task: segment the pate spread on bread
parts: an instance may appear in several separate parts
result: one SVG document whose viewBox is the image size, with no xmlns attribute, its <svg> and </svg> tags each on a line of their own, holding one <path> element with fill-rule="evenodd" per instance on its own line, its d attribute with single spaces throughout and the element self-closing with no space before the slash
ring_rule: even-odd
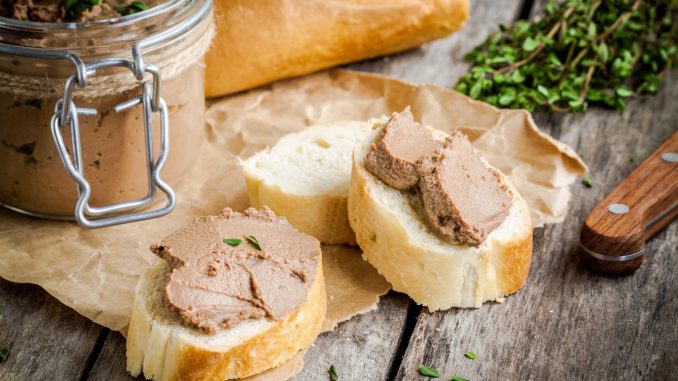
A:
<svg viewBox="0 0 678 381">
<path fill-rule="evenodd" d="M 434 152 L 440 143 L 434 139 L 433 135 L 429 129 L 414 120 L 409 105 L 403 112 L 393 113 L 388 122 L 384 127 L 365 158 L 365 165 L 367 169 L 389 185 L 397 189 L 406 190 L 416 186 L 419 179 L 418 169 L 421 158 Z"/>
<path fill-rule="evenodd" d="M 251 208 L 241 213 L 226 208 L 215 216 L 198 218 L 192 224 L 169 235 L 150 249 L 163 260 L 143 274 L 136 288 L 127 340 L 127 367 L 133 376 L 143 373 L 146 378 L 157 380 L 222 380 L 248 377 L 281 365 L 311 345 L 321 330 L 326 311 L 326 299 L 320 245 L 316 239 L 294 229 L 284 218 L 278 217 L 269 209 L 258 210 Z"/>
<path fill-rule="evenodd" d="M 423 217 L 433 230 L 452 243 L 479 246 L 494 228 L 500 225 L 508 214 L 511 204 L 511 196 L 506 185 L 502 184 L 498 173 L 495 169 L 487 165 L 474 150 L 467 137 L 456 130 L 442 142 L 435 139 L 432 130 L 414 121 L 409 106 L 404 111 L 392 115 L 375 140 L 365 158 L 365 167 L 373 174 L 389 185 L 401 190 L 414 189 L 420 197 Z"/>
<path fill-rule="evenodd" d="M 453 131 L 449 134 L 415 122 L 409 110 L 371 121 L 372 130 L 355 144 L 348 198 L 349 221 L 365 259 L 398 291 L 406 293 L 416 302 L 434 310 L 456 307 L 480 307 L 485 301 L 498 300 L 520 289 L 525 283 L 529 273 L 532 250 L 532 224 L 527 204 L 507 178 L 478 155 L 464 135 Z M 437 142 L 431 151 L 430 136 Z M 416 184 L 413 180 L 412 168 L 416 169 Z M 398 167 L 408 169 L 401 172 L 393 170 Z M 403 151 L 415 154 L 404 156 Z M 400 188 L 391 185 L 395 180 Z"/>
<path fill-rule="evenodd" d="M 312 237 L 294 230 L 283 218 L 277 218 L 270 209 L 258 210 L 250 208 L 241 214 L 227 208 L 215 216 L 199 218 L 192 224 L 171 234 L 160 242 L 151 246 L 151 251 L 168 262 L 174 269 L 168 277 L 164 290 L 164 300 L 167 306 L 177 311 L 184 323 L 209 333 L 221 328 L 229 328 L 246 319 L 257 319 L 267 317 L 277 321 L 286 316 L 304 300 L 315 277 L 315 270 L 321 255 L 320 243 Z M 246 240 L 256 239 L 256 246 Z M 230 239 L 240 243 L 225 243 Z"/>
</svg>

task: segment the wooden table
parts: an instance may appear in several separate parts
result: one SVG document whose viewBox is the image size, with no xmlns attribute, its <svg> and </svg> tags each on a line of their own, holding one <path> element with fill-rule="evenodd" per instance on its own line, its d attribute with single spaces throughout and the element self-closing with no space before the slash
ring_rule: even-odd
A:
<svg viewBox="0 0 678 381">
<path fill-rule="evenodd" d="M 378 309 L 341 324 L 335 331 L 321 335 L 306 357 L 304 370 L 294 380 L 328 380 L 327 368 L 334 363 L 343 380 L 422 380 L 416 371 L 421 363 L 439 368 L 445 376 L 456 374 L 472 380 L 543 380 L 678 379 L 678 223 L 674 223 L 649 243 L 650 252 L 645 263 L 633 276 L 618 278 L 595 275 L 583 269 L 574 255 L 581 225 L 587 212 L 668 136 L 678 128 L 678 74 L 675 70 L 666 77 L 659 96 L 634 99 L 624 113 L 594 108 L 583 114 L 572 115 L 536 114 L 535 118 L 540 128 L 574 147 L 590 167 L 593 188 L 574 183 L 569 215 L 563 223 L 535 230 L 532 268 L 527 286 L 502 304 L 490 303 L 477 310 L 457 309 L 432 313 L 416 305 L 406 296 L 393 291 L 381 299 Z M 126 372 L 123 336 L 92 323 L 55 300 L 37 286 L 13 284 L 0 279 L 0 346 L 12 350 L 9 359 L 0 365 L 0 380 L 132 380 Z M 348 66 L 355 69 L 378 72 L 417 82 L 431 82 L 450 88 L 469 67 L 462 59 L 464 53 L 481 41 L 500 24 L 531 17 L 543 6 L 542 1 L 497 0 L 472 0 L 472 19 L 461 32 L 413 51 Z M 470 360 L 462 355 L 467 351 L 475 351 L 478 359 Z"/>
</svg>

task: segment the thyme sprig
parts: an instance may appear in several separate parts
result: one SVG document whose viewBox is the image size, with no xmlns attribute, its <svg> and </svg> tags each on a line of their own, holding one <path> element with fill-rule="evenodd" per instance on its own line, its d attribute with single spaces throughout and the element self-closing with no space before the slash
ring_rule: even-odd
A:
<svg viewBox="0 0 678 381">
<path fill-rule="evenodd" d="M 590 104 L 597 104 L 623 111 L 629 98 L 636 94 L 656 94 L 663 74 L 678 63 L 678 0 L 567 0 L 558 5 L 551 1 L 546 5 L 544 16 L 536 22 L 519 21 L 509 28 L 503 26 L 483 43 L 466 55 L 465 59 L 475 62 L 470 72 L 460 79 L 454 89 L 499 107 L 576 112 L 586 110 Z"/>
</svg>

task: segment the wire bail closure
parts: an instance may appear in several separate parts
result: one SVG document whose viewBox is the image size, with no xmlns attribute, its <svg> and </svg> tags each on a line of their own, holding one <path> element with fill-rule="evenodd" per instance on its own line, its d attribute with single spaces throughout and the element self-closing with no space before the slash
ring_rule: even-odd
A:
<svg viewBox="0 0 678 381">
<path fill-rule="evenodd" d="M 169 214 L 177 204 L 174 190 L 160 178 L 160 173 L 169 153 L 169 118 L 166 103 L 160 95 L 160 73 L 157 67 L 150 65 L 144 65 L 140 55 L 135 57 L 135 61 L 124 59 L 102 59 L 86 65 L 76 65 L 77 73 L 67 79 L 63 97 L 57 101 L 51 121 L 51 130 L 58 153 L 65 168 L 77 184 L 78 198 L 75 209 L 75 219 L 81 226 L 89 228 L 98 228 L 160 217 Z M 116 105 L 113 110 L 118 113 L 139 105 L 143 106 L 143 120 L 144 124 L 148 189 L 146 196 L 141 198 L 100 207 L 90 206 L 91 187 L 84 175 L 80 137 L 79 116 L 95 116 L 98 110 L 78 107 L 73 100 L 73 91 L 76 84 L 82 89 L 86 85 L 87 77 L 94 76 L 101 68 L 124 67 L 131 71 L 139 81 L 143 80 L 145 73 L 151 73 L 152 83 L 142 83 L 142 95 L 130 99 Z M 154 161 L 153 142 L 153 116 L 155 112 L 159 113 L 160 127 L 160 150 L 158 158 Z M 165 205 L 157 209 L 137 212 L 129 211 L 151 205 L 158 189 L 163 192 L 167 199 Z M 72 148 L 72 158 L 65 144 L 61 130 L 70 125 Z"/>
</svg>

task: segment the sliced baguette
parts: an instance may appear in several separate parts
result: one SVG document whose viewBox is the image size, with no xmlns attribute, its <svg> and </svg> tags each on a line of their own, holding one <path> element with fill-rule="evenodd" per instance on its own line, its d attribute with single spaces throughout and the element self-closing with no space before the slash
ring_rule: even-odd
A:
<svg viewBox="0 0 678 381">
<path fill-rule="evenodd" d="M 431 231 L 416 209 L 416 197 L 413 193 L 400 191 L 387 185 L 364 168 L 364 158 L 383 124 L 383 120 L 374 122 L 373 130 L 357 143 L 354 152 L 348 202 L 348 209 L 350 224 L 356 235 L 357 241 L 363 252 L 363 258 L 375 267 L 392 285 L 395 290 L 406 293 L 418 303 L 427 306 L 431 310 L 446 309 L 452 307 L 479 307 L 486 301 L 499 299 L 520 289 L 528 278 L 532 249 L 532 229 L 529 211 L 525 202 L 503 174 L 501 179 L 508 187 L 513 196 L 513 203 L 508 216 L 499 227 L 495 229 L 479 247 L 457 246 L 444 241 Z M 442 131 L 434 130 L 437 139 L 443 140 L 446 135 Z"/>
<path fill-rule="evenodd" d="M 159 265 L 148 270 L 139 281 L 135 294 L 127 340 L 127 368 L 132 375 L 137 376 L 142 372 L 146 378 L 158 381 L 168 380 L 224 380 L 249 377 L 285 363 L 301 350 L 308 348 L 319 334 L 326 312 L 325 285 L 321 263 L 318 264 L 315 280 L 309 291 L 307 299 L 285 319 L 277 322 L 268 319 L 246 320 L 231 328 L 218 331 L 214 334 L 206 334 L 183 325 L 176 314 L 166 308 L 162 301 L 162 288 L 164 278 L 171 268 L 164 260 Z"/>
<path fill-rule="evenodd" d="M 252 206 L 258 208 L 267 206 L 278 215 L 286 217 L 289 223 L 297 229 L 314 237 L 326 244 L 356 244 L 355 236 L 349 224 L 347 214 L 348 182 L 351 171 L 352 154 L 355 142 L 370 131 L 368 122 L 343 122 L 331 125 L 320 125 L 311 127 L 296 133 L 289 134 L 280 139 L 273 147 L 260 152 L 243 162 L 242 166 L 245 174 L 248 194 Z"/>
</svg>

